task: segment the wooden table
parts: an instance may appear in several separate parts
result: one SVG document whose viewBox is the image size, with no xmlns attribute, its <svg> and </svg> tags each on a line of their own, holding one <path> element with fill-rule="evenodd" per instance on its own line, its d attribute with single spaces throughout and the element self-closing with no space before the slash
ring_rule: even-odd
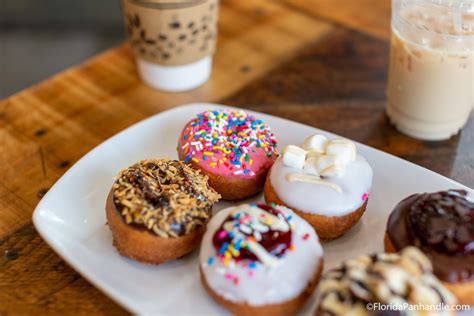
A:
<svg viewBox="0 0 474 316">
<path fill-rule="evenodd" d="M 43 242 L 31 224 L 31 214 L 38 201 L 62 174 L 83 155 L 110 136 L 148 116 L 183 103 L 195 101 L 214 101 L 281 116 L 342 135 L 414 162 L 472 187 L 474 183 L 474 120 L 472 116 L 461 134 L 444 142 L 423 142 L 406 137 L 390 126 L 384 114 L 388 51 L 390 0 L 319 0 L 255 1 L 223 0 L 220 15 L 218 46 L 211 80 L 198 89 L 185 93 L 171 94 L 155 91 L 145 86 L 138 80 L 129 46 L 124 44 L 0 102 L 0 314 L 83 313 L 120 314 L 126 312 L 76 273 Z"/>
</svg>

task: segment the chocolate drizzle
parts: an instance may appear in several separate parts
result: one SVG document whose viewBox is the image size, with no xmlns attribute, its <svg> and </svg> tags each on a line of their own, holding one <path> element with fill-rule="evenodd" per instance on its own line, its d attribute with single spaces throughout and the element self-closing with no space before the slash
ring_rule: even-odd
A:
<svg viewBox="0 0 474 316">
<path fill-rule="evenodd" d="M 397 251 L 409 245 L 414 245 L 420 248 L 433 262 L 434 272 L 440 279 L 451 283 L 460 282 L 474 281 L 474 203 L 466 198 L 467 192 L 463 190 L 450 190 L 435 193 L 415 194 L 405 199 L 398 204 L 390 216 L 387 225 L 387 235 Z"/>
<path fill-rule="evenodd" d="M 196 228 L 204 226 L 210 218 L 212 206 L 220 197 L 208 184 L 206 177 L 182 162 L 174 160 L 157 160 L 146 160 L 139 162 L 124 170 L 118 175 L 112 189 L 114 207 L 128 225 L 140 229 L 146 229 L 164 238 L 181 236 L 191 232 Z"/>
<path fill-rule="evenodd" d="M 330 270 L 325 274 L 320 285 L 320 299 L 316 315 L 377 315 L 377 310 L 367 310 L 367 303 L 394 304 L 434 304 L 438 303 L 453 304 L 457 299 L 448 291 L 443 286 L 432 274 L 431 264 L 427 257 L 418 249 L 414 247 L 409 247 L 397 254 L 382 253 L 371 255 L 365 255 L 346 261 L 338 268 Z M 384 309 L 382 315 L 388 315 Z"/>
</svg>

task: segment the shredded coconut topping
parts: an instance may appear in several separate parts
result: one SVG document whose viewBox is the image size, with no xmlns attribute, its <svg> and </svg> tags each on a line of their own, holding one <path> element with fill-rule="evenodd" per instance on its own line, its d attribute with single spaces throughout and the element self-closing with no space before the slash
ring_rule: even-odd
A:
<svg viewBox="0 0 474 316">
<path fill-rule="evenodd" d="M 187 234 L 199 227 L 205 226 L 212 214 L 212 205 L 220 199 L 220 195 L 213 190 L 208 184 L 208 178 L 182 161 L 162 159 L 151 159 L 141 161 L 121 171 L 117 177 L 112 189 L 114 205 L 116 209 L 122 216 L 126 223 L 148 230 L 163 238 L 176 237 Z"/>
</svg>

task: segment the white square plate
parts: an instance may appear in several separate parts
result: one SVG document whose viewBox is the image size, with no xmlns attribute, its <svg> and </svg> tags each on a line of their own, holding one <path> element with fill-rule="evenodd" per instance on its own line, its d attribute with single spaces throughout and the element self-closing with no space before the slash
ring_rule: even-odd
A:
<svg viewBox="0 0 474 316">
<path fill-rule="evenodd" d="M 133 313 L 169 315 L 214 315 L 227 313 L 207 296 L 200 283 L 198 268 L 198 250 L 180 260 L 158 266 L 146 265 L 120 256 L 112 244 L 112 235 L 106 223 L 104 206 L 107 194 L 113 182 L 113 178 L 119 170 L 139 160 L 152 157 L 177 158 L 176 147 L 180 132 L 186 122 L 200 112 L 213 108 L 225 108 L 221 105 L 200 103 L 182 106 L 153 116 L 117 134 L 94 149 L 77 162 L 49 191 L 34 211 L 33 220 L 35 227 L 46 242 L 69 264 L 94 285 Z M 471 189 L 438 174 L 383 152 L 358 143 L 357 150 L 366 157 L 374 171 L 374 182 L 367 210 L 358 225 L 342 238 L 324 244 L 326 269 L 334 267 L 347 258 L 383 250 L 383 236 L 388 215 L 398 201 L 412 193 L 457 188 Z M 306 136 L 316 133 L 336 136 L 315 128 L 269 115 L 247 111 L 262 119 L 269 125 L 279 141 L 279 149 L 288 144 L 301 143 Z M 231 204 L 227 202 L 219 202 L 214 209 L 219 210 Z M 301 312 L 305 314 L 309 313 L 313 302 L 309 302 Z M 250 200 L 263 200 L 261 196 Z"/>
</svg>

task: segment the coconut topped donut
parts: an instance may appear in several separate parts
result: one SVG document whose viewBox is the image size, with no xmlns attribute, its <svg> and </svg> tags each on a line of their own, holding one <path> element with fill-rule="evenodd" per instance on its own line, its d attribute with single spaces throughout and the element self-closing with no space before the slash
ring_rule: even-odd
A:
<svg viewBox="0 0 474 316">
<path fill-rule="evenodd" d="M 409 305 L 423 304 L 424 306 L 442 304 L 448 305 L 455 304 L 457 300 L 452 293 L 448 291 L 432 273 L 432 265 L 426 256 L 416 248 L 408 247 L 398 254 L 381 253 L 372 255 L 365 255 L 346 261 L 341 267 L 328 271 L 324 276 L 319 287 L 320 293 L 320 299 L 317 310 L 315 315 L 364 315 L 383 314 L 381 308 L 391 304 L 402 309 Z M 418 313 L 413 309 L 413 315 L 425 315 L 426 311 L 422 310 Z M 441 309 L 435 315 L 441 315 Z M 444 314 L 451 314 L 446 309 Z M 378 307 L 375 303 L 384 304 Z"/>
<path fill-rule="evenodd" d="M 261 306 L 281 303 L 297 298 L 313 282 L 322 263 L 322 249 L 314 229 L 306 222 L 287 208 L 275 205 L 255 204 L 243 204 L 236 207 L 230 207 L 219 212 L 211 219 L 201 245 L 200 261 L 201 271 L 207 287 L 226 301 L 251 306 Z"/>
<path fill-rule="evenodd" d="M 236 177 L 246 179 L 254 177 L 262 169 L 268 169 L 276 158 L 277 154 L 275 137 L 266 124 L 257 118 L 242 111 L 228 110 L 211 110 L 199 114 L 185 126 L 181 135 L 178 147 L 178 151 L 186 163 L 190 161 L 194 165 L 204 170 L 222 177 Z"/>
<path fill-rule="evenodd" d="M 350 213 L 361 207 L 367 201 L 372 182 L 372 169 L 364 158 L 357 154 L 355 144 L 347 139 L 337 138 L 331 140 L 324 136 L 316 134 L 307 138 L 302 145 L 292 145 L 286 146 L 281 157 L 273 165 L 270 175 L 270 182 L 273 189 L 281 200 L 288 206 L 306 213 L 328 216 L 342 216 Z"/>
<path fill-rule="evenodd" d="M 194 169 L 182 162 L 174 160 L 158 159 L 150 159 L 141 161 L 121 171 L 113 184 L 111 192 L 113 201 L 113 206 L 122 217 L 125 223 L 139 229 L 145 229 L 163 238 L 176 237 L 188 234 L 197 228 L 205 226 L 212 215 L 212 206 L 221 197 L 207 184 L 207 178 Z"/>
</svg>

